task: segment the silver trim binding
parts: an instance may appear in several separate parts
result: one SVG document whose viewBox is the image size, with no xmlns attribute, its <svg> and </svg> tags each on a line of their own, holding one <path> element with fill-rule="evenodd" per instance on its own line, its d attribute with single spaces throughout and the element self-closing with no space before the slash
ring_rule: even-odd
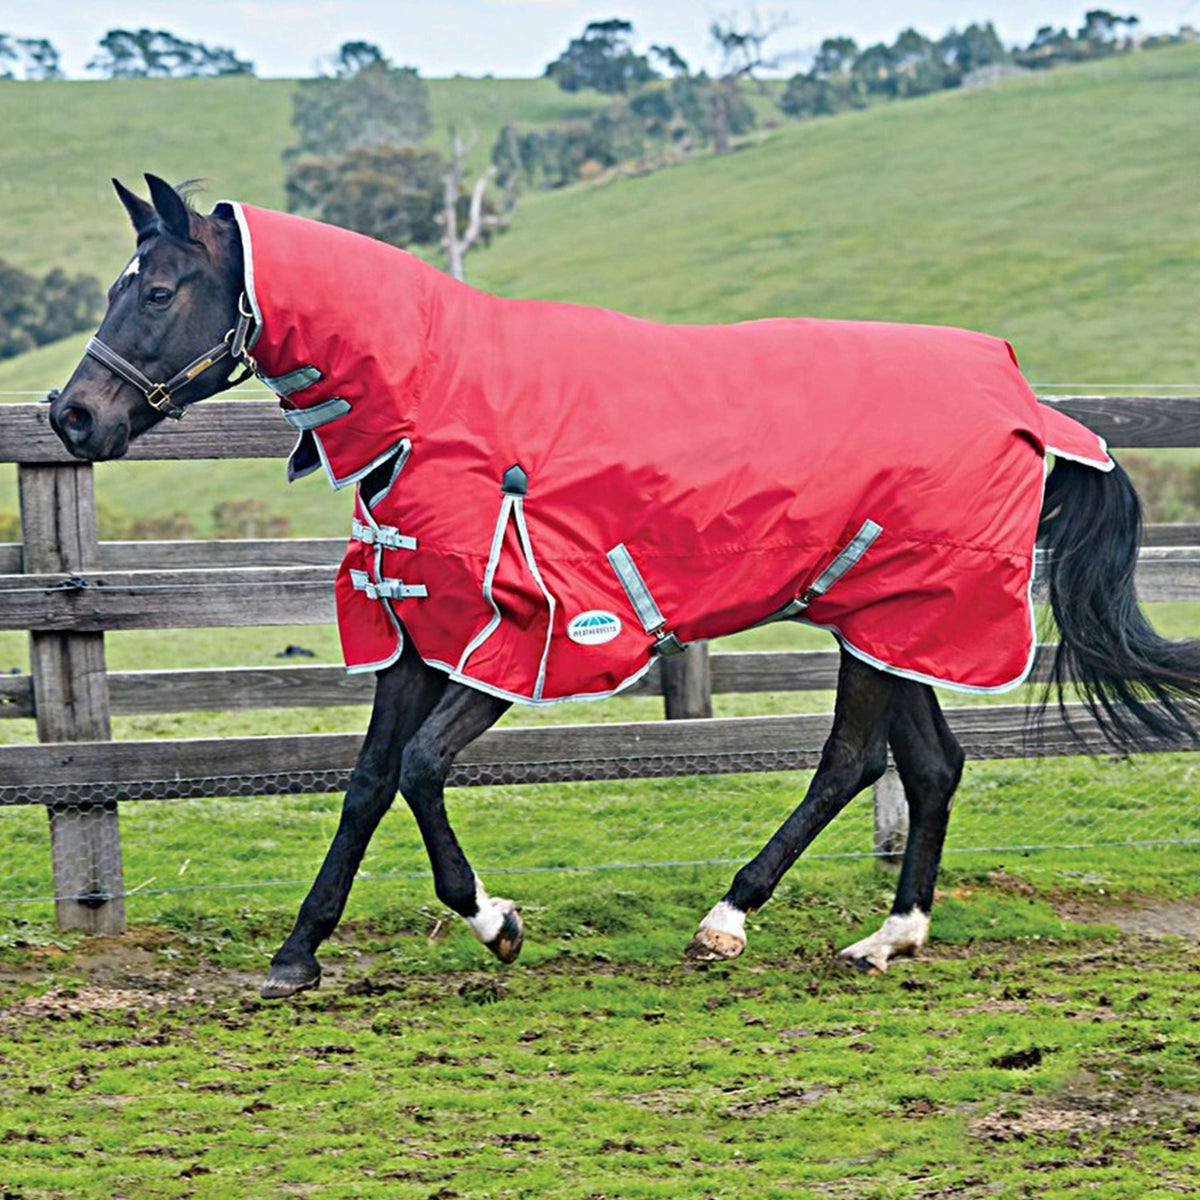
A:
<svg viewBox="0 0 1200 1200">
<path fill-rule="evenodd" d="M 329 423 L 350 412 L 352 407 L 343 397 L 333 397 L 307 408 L 288 409 L 284 408 L 280 410 L 285 420 L 294 428 L 301 431 L 311 430 Z"/>
<path fill-rule="evenodd" d="M 516 496 L 514 504 L 514 510 L 519 539 L 530 571 L 547 602 L 548 610 L 548 624 L 546 640 L 540 662 L 532 698 L 536 700 L 541 700 L 548 660 L 553 638 L 556 601 L 543 580 L 534 555 L 524 515 L 524 500 L 522 496 Z"/>
<path fill-rule="evenodd" d="M 504 492 L 487 562 L 482 587 L 482 594 L 493 610 L 493 615 L 483 629 L 465 646 L 454 672 L 461 674 L 471 656 L 495 631 L 503 619 L 493 593 L 493 584 L 503 543 L 504 536 L 515 498 L 510 494 Z"/>
</svg>

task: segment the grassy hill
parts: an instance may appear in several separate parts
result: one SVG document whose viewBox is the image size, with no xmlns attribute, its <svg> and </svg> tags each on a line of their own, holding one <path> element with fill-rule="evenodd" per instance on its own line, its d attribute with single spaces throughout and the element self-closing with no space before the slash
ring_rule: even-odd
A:
<svg viewBox="0 0 1200 1200">
<path fill-rule="evenodd" d="M 1200 98 L 1200 47 L 1187 46 L 1035 75 L 992 88 L 880 106 L 861 113 L 785 126 L 760 145 L 722 159 L 697 161 L 650 176 L 526 199 L 513 232 L 471 263 L 477 283 L 502 293 L 600 304 L 668 321 L 728 321 L 783 314 L 955 324 L 999 333 L 1014 340 L 1027 373 L 1035 380 L 1196 380 L 1194 313 L 1200 294 L 1200 225 L 1196 220 L 1196 179 L 1200 171 L 1200 142 L 1195 117 Z"/>
<path fill-rule="evenodd" d="M 293 81 L 233 77 L 225 79 L 153 80 L 29 83 L 0 83 L 0 255 L 24 269 L 43 272 L 54 264 L 95 274 L 107 284 L 129 255 L 128 223 L 112 192 L 109 177 L 118 176 L 136 188 L 146 170 L 173 179 L 204 177 L 209 199 L 228 196 L 268 206 L 283 206 L 284 173 L 280 152 L 294 140 L 290 126 Z M 440 146 L 451 122 L 465 134 L 475 129 L 472 162 L 484 163 L 505 120 L 536 123 L 578 115 L 595 108 L 597 97 L 563 94 L 551 80 L 450 79 L 428 81 L 434 128 L 431 143 Z"/>
<path fill-rule="evenodd" d="M 1200 93 L 1200 47 L 1184 46 L 1018 79 L 998 87 L 882 106 L 852 115 L 779 127 L 760 143 L 722 159 L 702 158 L 661 172 L 524 198 L 511 231 L 468 262 L 474 281 L 499 292 L 607 305 L 666 320 L 715 321 L 798 314 L 959 324 L 1008 336 L 1033 380 L 1189 382 L 1197 377 L 1192 314 L 1200 297 L 1200 230 L 1193 216 L 1200 147 L 1194 116 Z M 0 200 L 7 255 L 34 268 L 65 260 L 108 277 L 129 249 L 123 215 L 108 194 L 107 175 L 152 167 L 170 176 L 204 172 L 214 180 L 212 191 L 277 205 L 283 182 L 278 150 L 287 143 L 290 82 L 220 80 L 159 83 L 0 86 Z M 577 110 L 588 102 L 564 96 L 545 81 L 448 80 L 431 84 L 437 120 L 477 124 L 485 148 L 505 115 L 536 121 Z M 212 496 L 254 494 L 281 508 L 279 472 L 273 464 L 221 464 L 178 486 L 205 514 Z M 0 365 L 0 390 L 36 390 L 62 380 L 81 350 L 81 338 Z M 109 503 L 133 512 L 145 491 L 181 477 L 179 467 L 119 466 L 101 471 L 101 493 Z M 311 481 L 289 493 L 298 531 L 340 532 L 344 509 Z"/>
</svg>

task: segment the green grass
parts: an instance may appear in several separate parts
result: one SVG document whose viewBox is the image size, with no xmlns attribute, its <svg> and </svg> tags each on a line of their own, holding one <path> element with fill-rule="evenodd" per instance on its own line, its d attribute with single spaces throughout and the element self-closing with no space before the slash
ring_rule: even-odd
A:
<svg viewBox="0 0 1200 1200">
<path fill-rule="evenodd" d="M 208 198 L 229 197 L 276 208 L 284 204 L 284 167 L 280 152 L 294 141 L 290 123 L 294 80 L 233 79 L 78 82 L 0 84 L 0 221 L 5 232 L 3 256 L 21 268 L 42 273 L 56 265 L 97 275 L 106 285 L 128 258 L 132 241 L 127 218 L 112 192 L 109 178 L 115 175 L 136 188 L 147 170 L 174 181 L 197 176 L 206 179 Z M 475 132 L 469 165 L 476 168 L 486 162 L 501 125 L 510 118 L 529 125 L 584 114 L 596 107 L 596 96 L 563 94 L 550 80 L 452 79 L 428 80 L 434 129 L 429 141 L 440 148 L 453 122 L 465 137 Z"/>
<path fill-rule="evenodd" d="M 270 891 L 229 904 L 170 897 L 122 943 L 55 935 L 38 924 L 9 922 L 0 932 L 1 1185 L 28 1200 L 327 1195 L 402 1200 L 457 1197 L 654 1200 L 664 1197 L 923 1199 L 1089 1195 L 1109 1200 L 1189 1194 L 1200 1100 L 1194 984 L 1200 958 L 1196 945 L 1134 938 L 1058 915 L 1061 906 L 1098 895 L 1094 858 L 1085 884 L 1069 859 L 1017 868 L 994 856 L 945 874 L 938 937 L 922 960 L 873 979 L 838 974 L 829 951 L 869 926 L 886 902 L 886 882 L 872 865 L 800 867 L 754 926 L 746 959 L 727 967 L 681 965 L 677 949 L 723 877 L 705 869 L 638 878 L 523 878 L 518 882 L 532 937 L 518 966 L 501 969 L 412 884 L 359 886 L 351 920 L 326 950 L 327 987 L 288 1006 L 261 1006 L 251 989 L 287 921 L 287 904 Z M 1179 852 L 1130 872 L 1112 858 L 1107 893 L 1132 882 L 1196 888 L 1195 855 Z"/>
</svg>

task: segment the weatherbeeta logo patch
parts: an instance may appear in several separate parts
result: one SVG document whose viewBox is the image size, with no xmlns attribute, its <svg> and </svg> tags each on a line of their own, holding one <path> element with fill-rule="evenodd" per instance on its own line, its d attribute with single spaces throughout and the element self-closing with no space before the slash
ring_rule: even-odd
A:
<svg viewBox="0 0 1200 1200">
<path fill-rule="evenodd" d="M 574 617 L 567 625 L 567 635 L 572 641 L 582 645 L 600 645 L 608 642 L 617 637 L 621 630 L 620 618 L 610 612 L 599 610 L 590 610 Z"/>
</svg>

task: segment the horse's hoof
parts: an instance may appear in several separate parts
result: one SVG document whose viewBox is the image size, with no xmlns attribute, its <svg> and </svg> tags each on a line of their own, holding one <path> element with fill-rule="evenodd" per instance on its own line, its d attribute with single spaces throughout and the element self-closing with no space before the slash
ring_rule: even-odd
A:
<svg viewBox="0 0 1200 1200">
<path fill-rule="evenodd" d="M 885 973 L 887 969 L 888 961 L 885 956 L 856 953 L 852 953 L 853 947 L 839 953 L 838 960 L 841 965 L 864 975 L 879 975 Z"/>
<path fill-rule="evenodd" d="M 512 963 L 519 955 L 523 942 L 523 923 L 515 903 L 511 900 L 492 898 L 491 903 L 503 913 L 503 921 L 499 933 L 490 941 L 485 944 L 502 963 Z"/>
<path fill-rule="evenodd" d="M 316 959 L 312 958 L 308 961 L 272 964 L 267 979 L 260 990 L 261 997 L 266 1000 L 283 999 L 307 990 L 318 988 L 321 980 L 321 969 Z"/>
<path fill-rule="evenodd" d="M 746 941 L 744 937 L 709 926 L 701 925 L 685 950 L 686 957 L 696 962 L 708 962 L 730 960 L 739 956 L 745 948 Z"/>
</svg>

